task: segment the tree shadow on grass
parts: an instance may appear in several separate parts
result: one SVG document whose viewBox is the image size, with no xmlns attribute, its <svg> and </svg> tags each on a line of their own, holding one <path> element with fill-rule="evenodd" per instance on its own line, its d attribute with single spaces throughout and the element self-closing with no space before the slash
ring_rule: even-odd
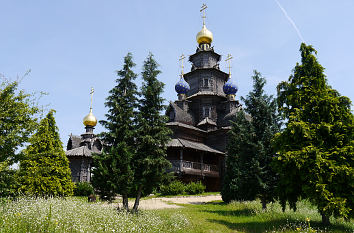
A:
<svg viewBox="0 0 354 233">
<path fill-rule="evenodd" d="M 211 213 L 220 215 L 225 216 L 252 216 L 258 214 L 253 210 L 255 209 L 246 208 L 248 209 L 232 210 L 203 210 L 203 212 Z"/>
<path fill-rule="evenodd" d="M 295 231 L 297 227 L 301 227 L 303 229 L 307 227 L 307 224 L 302 221 L 295 220 L 289 219 L 285 219 L 271 220 L 263 222 L 259 221 L 253 221 L 241 223 L 234 223 L 229 221 L 216 219 L 207 219 L 207 221 L 214 223 L 220 224 L 225 226 L 232 230 L 238 231 L 242 231 L 250 233 L 256 233 L 260 232 L 273 231 L 277 232 L 280 231 L 293 230 Z M 328 226 L 322 226 L 321 222 L 311 221 L 310 224 L 312 229 L 327 231 L 342 232 L 353 232 L 352 228 L 341 224 L 337 224 Z"/>
</svg>

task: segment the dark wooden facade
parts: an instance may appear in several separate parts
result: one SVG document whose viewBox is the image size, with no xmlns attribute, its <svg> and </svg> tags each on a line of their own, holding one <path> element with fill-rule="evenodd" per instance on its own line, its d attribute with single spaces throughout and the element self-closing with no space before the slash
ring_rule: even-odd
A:
<svg viewBox="0 0 354 233">
<path fill-rule="evenodd" d="M 93 127 L 86 126 L 86 132 L 80 136 L 82 137 L 71 135 L 68 141 L 67 146 L 66 156 L 68 157 L 69 161 L 69 166 L 71 170 L 72 178 L 72 182 L 90 182 L 91 178 L 92 158 L 92 153 L 101 153 L 102 149 L 102 144 L 100 140 L 94 135 L 93 131 Z"/>
<path fill-rule="evenodd" d="M 181 180 L 185 182 L 196 181 L 202 181 L 206 186 L 208 191 L 220 191 L 222 178 L 225 164 L 225 156 L 227 140 L 227 133 L 230 129 L 230 119 L 240 110 L 241 106 L 234 98 L 234 96 L 227 96 L 223 91 L 223 86 L 229 80 L 229 75 L 219 69 L 220 55 L 214 52 L 214 49 L 208 44 L 200 44 L 195 54 L 190 55 L 189 60 L 192 64 L 191 72 L 184 74 L 185 81 L 189 84 L 190 88 L 187 94 L 178 94 L 178 100 L 171 102 L 166 113 L 169 119 L 168 127 L 173 130 L 172 140 L 168 143 L 167 158 L 172 164 L 172 169 L 179 178 Z"/>
</svg>

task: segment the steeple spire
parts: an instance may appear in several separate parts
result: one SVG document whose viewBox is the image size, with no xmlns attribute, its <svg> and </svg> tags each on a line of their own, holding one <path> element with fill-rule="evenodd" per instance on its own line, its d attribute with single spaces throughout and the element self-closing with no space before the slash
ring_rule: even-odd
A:
<svg viewBox="0 0 354 233">
<path fill-rule="evenodd" d="M 184 80 L 184 59 L 186 58 L 183 53 L 178 60 L 181 62 L 181 71 L 180 80 L 176 83 L 175 88 L 176 91 L 178 95 L 179 99 L 180 100 L 184 100 L 186 97 L 186 95 L 190 89 L 190 87 L 188 83 Z"/>
<path fill-rule="evenodd" d="M 206 19 L 205 10 L 207 9 L 207 5 L 205 4 L 203 4 L 201 8 L 200 12 L 202 12 L 203 26 L 205 26 L 205 17 Z"/>
<path fill-rule="evenodd" d="M 83 123 L 86 127 L 87 131 L 92 131 L 91 129 L 96 126 L 97 122 L 97 118 L 94 116 L 92 112 L 93 98 L 94 89 L 92 88 L 91 87 L 90 96 L 91 96 L 90 109 L 89 114 L 84 117 L 83 122 Z"/>
<path fill-rule="evenodd" d="M 183 77 L 184 73 L 184 59 L 186 58 L 183 53 L 180 57 L 179 61 L 181 62 L 181 77 Z"/>
<path fill-rule="evenodd" d="M 229 54 L 228 53 L 227 58 L 225 61 L 228 63 L 229 75 L 229 79 L 231 79 L 231 61 L 233 58 L 231 54 Z"/>
<path fill-rule="evenodd" d="M 91 89 L 90 93 L 91 97 L 90 110 L 92 110 L 93 99 L 94 89 L 92 86 Z"/>
<path fill-rule="evenodd" d="M 228 99 L 234 101 L 236 93 L 237 93 L 238 89 L 236 85 L 236 84 L 233 83 L 231 79 L 231 61 L 233 58 L 231 54 L 228 54 L 226 59 L 225 60 L 228 64 L 229 74 L 228 81 L 224 84 L 223 89 L 224 93 L 227 95 Z"/>
<path fill-rule="evenodd" d="M 213 39 L 213 35 L 212 32 L 207 29 L 205 23 L 205 17 L 206 19 L 205 11 L 207 8 L 206 4 L 203 4 L 201 8 L 200 12 L 202 12 L 202 16 L 203 22 L 202 30 L 199 32 L 198 33 L 196 37 L 198 43 L 200 47 L 204 47 L 203 50 L 204 50 L 208 49 Z M 203 45 L 208 45 L 206 46 L 201 46 Z"/>
</svg>

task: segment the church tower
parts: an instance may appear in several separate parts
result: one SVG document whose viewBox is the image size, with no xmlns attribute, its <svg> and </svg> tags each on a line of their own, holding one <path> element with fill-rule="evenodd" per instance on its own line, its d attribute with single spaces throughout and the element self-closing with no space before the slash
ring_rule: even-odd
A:
<svg viewBox="0 0 354 233">
<path fill-rule="evenodd" d="M 89 114 L 83 118 L 83 123 L 87 132 L 81 134 L 81 137 L 79 136 L 70 135 L 67 145 L 66 155 L 68 158 L 72 176 L 72 182 L 90 182 L 91 178 L 92 156 L 93 153 L 99 154 L 102 150 L 102 144 L 100 140 L 96 136 L 93 132 L 94 128 L 97 123 L 97 119 L 93 114 L 92 107 L 92 103 L 94 91 L 92 87 L 90 94 L 91 94 L 91 102 Z"/>
<path fill-rule="evenodd" d="M 173 131 L 172 139 L 168 146 L 168 158 L 171 162 L 173 166 L 173 170 L 181 180 L 186 182 L 193 181 L 201 181 L 207 186 L 207 190 L 212 191 L 219 191 L 223 172 L 226 146 L 227 140 L 227 133 L 230 128 L 230 120 L 241 108 L 240 103 L 234 99 L 237 92 L 237 86 L 231 81 L 231 62 L 232 56 L 229 54 L 226 60 L 229 62 L 229 73 L 224 73 L 219 67 L 222 56 L 215 52 L 212 46 L 213 36 L 212 32 L 207 29 L 205 22 L 205 11 L 207 7 L 204 3 L 201 9 L 203 21 L 202 29 L 197 34 L 196 38 L 197 44 L 197 48 L 195 53 L 188 58 L 191 63 L 191 69 L 189 73 L 184 74 L 184 66 L 183 62 L 185 57 L 182 55 L 180 59 L 182 64 L 180 79 L 175 88 L 179 99 L 174 102 L 171 102 L 166 113 L 169 117 L 169 123 L 167 124 Z"/>
</svg>

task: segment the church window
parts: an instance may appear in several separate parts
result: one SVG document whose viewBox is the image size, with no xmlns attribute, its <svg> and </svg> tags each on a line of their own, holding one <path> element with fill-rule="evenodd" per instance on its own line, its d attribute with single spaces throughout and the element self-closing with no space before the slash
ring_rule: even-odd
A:
<svg viewBox="0 0 354 233">
<path fill-rule="evenodd" d="M 209 81 L 209 79 L 208 78 L 204 78 L 203 81 L 203 86 L 204 88 L 208 88 L 210 84 Z"/>
<path fill-rule="evenodd" d="M 210 117 L 210 106 L 204 106 L 203 109 L 203 116 L 204 118 L 209 117 Z"/>
</svg>

